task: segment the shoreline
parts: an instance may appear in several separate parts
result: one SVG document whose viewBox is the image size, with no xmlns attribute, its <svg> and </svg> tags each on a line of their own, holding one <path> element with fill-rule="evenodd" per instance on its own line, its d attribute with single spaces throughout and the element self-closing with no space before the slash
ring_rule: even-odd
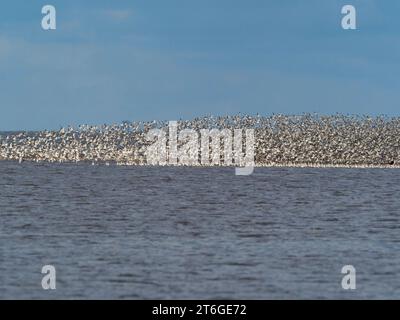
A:
<svg viewBox="0 0 400 320">
<path fill-rule="evenodd" d="M 221 164 L 222 165 L 180 165 L 182 164 L 174 165 L 155 165 L 143 163 L 122 163 L 102 161 L 88 161 L 84 160 L 80 161 L 47 161 L 45 160 L 41 161 L 25 159 L 21 162 L 14 159 L 0 159 L 0 163 L 8 162 L 16 164 L 29 163 L 27 164 L 50 165 L 77 165 L 100 166 L 111 166 L 134 167 L 168 168 L 172 167 L 183 168 L 183 167 L 188 168 L 240 168 L 239 166 L 229 165 L 229 166 Z M 400 169 L 400 165 L 360 164 L 323 164 L 301 163 L 259 163 L 252 166 L 255 168 L 294 168 L 337 169 Z"/>
</svg>

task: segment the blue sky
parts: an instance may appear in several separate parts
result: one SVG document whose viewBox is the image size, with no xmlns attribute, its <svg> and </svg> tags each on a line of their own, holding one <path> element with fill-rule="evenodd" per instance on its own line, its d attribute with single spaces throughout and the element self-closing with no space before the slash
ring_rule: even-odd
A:
<svg viewBox="0 0 400 320">
<path fill-rule="evenodd" d="M 242 113 L 268 115 L 274 113 L 299 114 L 303 112 L 399 115 L 400 87 L 400 1 L 394 0 L 325 1 L 315 0 L 167 0 L 120 1 L 90 0 L 53 0 L 43 1 L 7 0 L 0 3 L 0 131 L 24 129 L 56 129 L 65 125 L 115 123 L 125 120 L 185 119 L 208 114 L 220 115 Z M 41 27 L 41 7 L 47 3 L 57 8 L 57 31 L 43 31 Z M 346 3 L 356 6 L 358 29 L 345 31 L 341 27 L 341 9 Z"/>
</svg>

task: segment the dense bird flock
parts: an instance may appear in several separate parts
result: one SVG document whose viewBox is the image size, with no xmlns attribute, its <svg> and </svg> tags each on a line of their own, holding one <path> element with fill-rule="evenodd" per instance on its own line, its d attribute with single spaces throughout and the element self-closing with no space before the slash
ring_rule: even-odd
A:
<svg viewBox="0 0 400 320">
<path fill-rule="evenodd" d="M 179 121 L 179 129 L 255 129 L 255 166 L 372 166 L 395 167 L 400 165 L 400 118 L 345 116 L 341 115 L 323 116 L 306 114 L 299 116 L 273 115 L 268 117 L 239 115 L 223 117 L 208 117 L 198 118 L 188 121 Z M 0 138 L 0 160 L 47 162 L 81 162 L 134 165 L 147 165 L 146 148 L 153 142 L 146 139 L 146 133 L 152 128 L 167 128 L 168 121 L 154 121 L 152 122 L 127 122 L 117 125 L 90 126 L 83 125 L 76 128 L 70 127 L 54 131 L 25 132 L 2 134 Z"/>
</svg>

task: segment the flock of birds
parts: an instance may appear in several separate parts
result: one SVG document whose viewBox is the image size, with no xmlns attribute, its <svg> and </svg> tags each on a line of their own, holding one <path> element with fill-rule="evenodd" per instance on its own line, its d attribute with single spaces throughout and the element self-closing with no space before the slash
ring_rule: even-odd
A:
<svg viewBox="0 0 400 320">
<path fill-rule="evenodd" d="M 241 115 L 221 117 L 208 116 L 187 121 L 178 121 L 178 129 L 255 129 L 255 166 L 357 166 L 400 167 L 400 118 L 347 116 L 342 115 L 323 116 L 308 114 L 298 116 L 274 115 L 266 117 Z M 146 150 L 151 142 L 146 139 L 146 133 L 152 128 L 167 128 L 168 121 L 154 121 L 152 122 L 125 122 L 121 124 L 96 126 L 83 125 L 76 128 L 70 127 L 54 131 L 20 132 L 0 134 L 0 160 L 47 162 L 81 162 L 129 165 L 147 165 Z"/>
</svg>

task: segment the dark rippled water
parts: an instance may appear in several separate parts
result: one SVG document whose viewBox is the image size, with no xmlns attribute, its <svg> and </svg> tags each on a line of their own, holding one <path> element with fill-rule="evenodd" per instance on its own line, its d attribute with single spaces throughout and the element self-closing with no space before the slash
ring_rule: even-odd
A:
<svg viewBox="0 0 400 320">
<path fill-rule="evenodd" d="M 399 230 L 400 188 L 400 169 L 333 169 L 257 168 L 252 176 L 235 176 L 232 168 L 165 168 L 16 163 L 0 162 L 0 298 L 256 298 L 400 298 L 400 234 Z M 348 264 L 354 265 L 357 271 L 357 290 L 345 292 L 341 286 L 341 267 Z M 57 272 L 57 290 L 46 291 L 41 288 L 41 267 L 47 264 L 55 265 Z"/>
</svg>

